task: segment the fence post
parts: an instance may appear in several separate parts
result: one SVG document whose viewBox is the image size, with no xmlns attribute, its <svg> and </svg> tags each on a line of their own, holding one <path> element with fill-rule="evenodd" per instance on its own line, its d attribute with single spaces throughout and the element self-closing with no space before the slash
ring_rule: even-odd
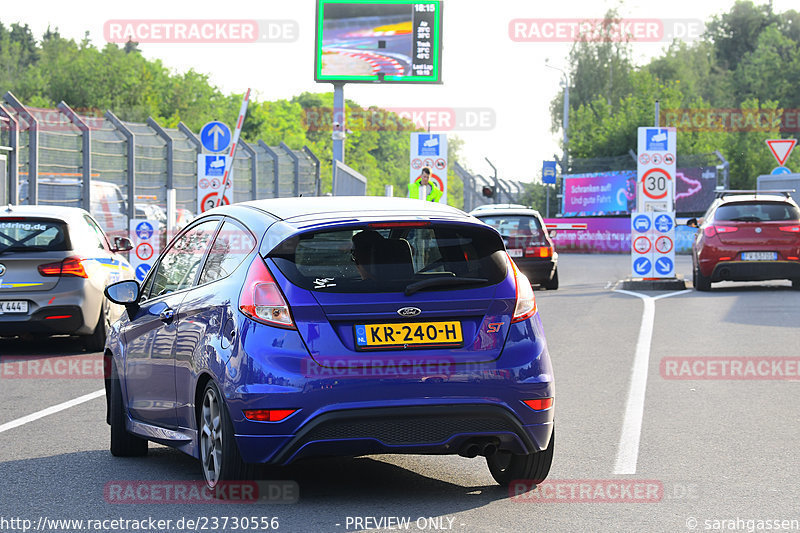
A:
<svg viewBox="0 0 800 533">
<path fill-rule="evenodd" d="M 255 150 L 244 141 L 240 139 L 239 145 L 245 152 L 249 154 L 251 162 L 251 200 L 255 200 L 258 199 L 257 186 L 257 170 L 258 156 Z"/>
<path fill-rule="evenodd" d="M 280 186 L 279 163 L 278 154 L 271 148 L 262 140 L 259 140 L 258 143 L 273 159 L 274 179 L 274 198 L 280 198 Z"/>
<path fill-rule="evenodd" d="M 38 205 L 38 122 L 36 119 L 13 94 L 9 90 L 4 96 L 5 101 L 21 116 L 25 119 L 29 126 L 28 155 L 28 205 Z"/>
<path fill-rule="evenodd" d="M 202 143 L 198 137 L 182 122 L 179 121 L 178 128 L 197 149 L 197 155 L 203 152 Z M 199 190 L 196 182 L 197 172 L 196 170 L 195 175 L 195 188 L 194 186 L 195 194 L 195 206 L 199 205 L 200 200 L 198 196 L 199 196 Z M 197 160 L 197 157 L 195 157 L 195 165 Z M 194 208 L 191 210 L 194 211 Z"/>
<path fill-rule="evenodd" d="M 321 196 L 321 174 L 320 161 L 313 152 L 308 146 L 304 146 L 303 151 L 314 161 L 315 165 L 315 192 L 316 196 Z"/>
<path fill-rule="evenodd" d="M 156 132 L 157 135 L 165 141 L 167 153 L 167 178 L 166 187 L 168 191 L 174 188 L 174 142 L 172 138 L 152 117 L 147 117 L 147 125 Z"/>
<path fill-rule="evenodd" d="M 128 191 L 128 213 L 129 221 L 135 218 L 135 185 L 136 181 L 135 176 L 135 134 L 126 126 L 109 109 L 105 114 L 105 118 L 125 137 L 127 144 L 127 175 L 128 181 L 127 185 Z"/>
<path fill-rule="evenodd" d="M 8 191 L 9 196 L 8 200 L 10 204 L 18 205 L 18 158 L 19 136 L 19 128 L 18 121 L 10 114 L 6 108 L 0 105 L 0 117 L 7 119 L 9 130 L 9 142 L 8 171 L 9 188 Z"/>
<path fill-rule="evenodd" d="M 81 131 L 82 149 L 82 202 L 84 211 L 91 212 L 91 130 L 85 121 L 67 104 L 62 100 L 57 106 L 58 110 L 63 114 Z"/>
<path fill-rule="evenodd" d="M 293 160 L 294 174 L 294 196 L 296 197 L 300 195 L 299 188 L 299 184 L 300 174 L 299 176 L 300 164 L 299 157 L 293 152 L 289 146 L 285 144 L 282 140 L 278 146 L 283 149 L 289 156 Z"/>
</svg>

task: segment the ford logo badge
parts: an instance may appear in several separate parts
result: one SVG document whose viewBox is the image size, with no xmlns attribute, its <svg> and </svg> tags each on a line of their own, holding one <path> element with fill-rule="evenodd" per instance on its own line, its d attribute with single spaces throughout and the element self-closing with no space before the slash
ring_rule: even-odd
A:
<svg viewBox="0 0 800 533">
<path fill-rule="evenodd" d="M 422 311 L 418 308 L 414 307 L 404 307 L 397 310 L 398 314 L 403 317 L 411 317 L 419 315 Z"/>
<path fill-rule="evenodd" d="M 763 230 L 759 227 L 756 227 L 755 230 L 756 233 L 761 233 L 762 231 Z"/>
</svg>

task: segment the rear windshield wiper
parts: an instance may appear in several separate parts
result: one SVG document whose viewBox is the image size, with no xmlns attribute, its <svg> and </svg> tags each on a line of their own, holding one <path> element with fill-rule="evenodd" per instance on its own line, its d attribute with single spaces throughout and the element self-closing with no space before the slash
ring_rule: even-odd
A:
<svg viewBox="0 0 800 533">
<path fill-rule="evenodd" d="M 756 216 L 739 216 L 741 217 L 736 217 L 729 220 L 731 221 L 752 222 L 760 222 L 763 220 L 762 219 Z"/>
<path fill-rule="evenodd" d="M 405 288 L 404 295 L 409 296 L 419 291 L 434 287 L 450 286 L 470 284 L 488 283 L 488 279 L 484 278 L 454 277 L 434 277 L 436 278 L 427 279 L 415 282 L 409 285 Z"/>
</svg>

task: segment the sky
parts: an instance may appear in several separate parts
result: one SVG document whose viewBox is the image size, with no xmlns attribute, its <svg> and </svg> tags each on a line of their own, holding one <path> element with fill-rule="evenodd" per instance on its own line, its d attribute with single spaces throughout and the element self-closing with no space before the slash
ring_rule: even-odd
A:
<svg viewBox="0 0 800 533">
<path fill-rule="evenodd" d="M 442 85 L 347 84 L 344 96 L 364 106 L 426 110 L 457 109 L 457 114 L 478 125 L 457 124 L 445 132 L 464 141 L 460 163 L 476 173 L 493 174 L 485 158 L 492 160 L 501 178 L 529 181 L 539 178 L 543 161 L 560 156 L 561 131 L 551 132 L 550 103 L 560 90 L 561 73 L 545 64 L 566 70 L 571 42 L 517 42 L 511 39 L 510 22 L 517 19 L 534 19 L 536 24 L 523 26 L 527 33 L 547 30 L 544 19 L 574 20 L 600 18 L 611 8 L 616 8 L 623 19 L 645 23 L 656 20 L 678 31 L 695 31 L 698 25 L 731 8 L 733 0 L 624 1 L 566 0 L 551 2 L 524 0 L 444 0 Z M 139 0 L 133 2 L 30 0 L 23 2 L 4 2 L 0 20 L 7 26 L 14 22 L 28 23 L 38 39 L 48 26 L 58 29 L 62 36 L 80 40 L 88 30 L 91 41 L 98 47 L 105 45 L 104 24 L 111 20 L 174 19 L 254 19 L 260 21 L 290 21 L 298 34 L 289 42 L 262 42 L 243 44 L 207 43 L 146 43 L 139 46 L 148 59 L 161 59 L 166 66 L 180 72 L 192 69 L 209 75 L 211 82 L 226 93 L 242 93 L 250 86 L 258 100 L 288 99 L 303 92 L 330 92 L 333 85 L 313 81 L 316 0 L 238 0 L 234 2 Z M 644 42 L 646 38 L 632 43 L 633 58 L 639 65 L 660 54 L 669 42 Z M 796 8 L 795 0 L 773 0 L 773 8 L 778 12 Z"/>
</svg>

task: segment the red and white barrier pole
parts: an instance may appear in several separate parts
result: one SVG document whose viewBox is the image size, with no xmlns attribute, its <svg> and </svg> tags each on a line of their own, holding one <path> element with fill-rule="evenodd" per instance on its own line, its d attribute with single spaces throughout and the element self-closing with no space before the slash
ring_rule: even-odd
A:
<svg viewBox="0 0 800 533">
<path fill-rule="evenodd" d="M 234 156 L 241 132 L 244 119 L 249 102 L 250 92 L 250 88 L 248 88 L 243 99 L 233 136 L 228 158 L 227 158 L 221 186 L 221 190 L 217 198 L 217 202 L 216 206 L 218 207 L 222 204 L 228 181 L 232 180 Z"/>
</svg>

